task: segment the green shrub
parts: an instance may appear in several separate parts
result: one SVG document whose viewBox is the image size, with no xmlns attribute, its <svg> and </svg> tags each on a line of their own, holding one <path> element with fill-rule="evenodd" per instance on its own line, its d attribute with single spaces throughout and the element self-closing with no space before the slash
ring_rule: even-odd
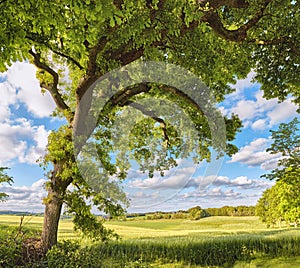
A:
<svg viewBox="0 0 300 268">
<path fill-rule="evenodd" d="M 0 267 L 6 267 L 4 268 L 15 267 L 34 267 L 33 263 L 29 264 L 27 259 L 23 249 L 24 241 L 31 237 L 37 237 L 38 233 L 34 230 L 28 229 L 28 228 L 1 226 L 0 237 Z"/>
</svg>

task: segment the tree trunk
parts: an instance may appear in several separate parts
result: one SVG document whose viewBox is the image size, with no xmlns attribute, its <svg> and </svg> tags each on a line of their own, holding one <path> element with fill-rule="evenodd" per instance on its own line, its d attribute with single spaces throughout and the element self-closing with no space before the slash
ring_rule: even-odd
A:
<svg viewBox="0 0 300 268">
<path fill-rule="evenodd" d="M 43 252 L 46 253 L 53 246 L 57 243 L 58 226 L 63 204 L 63 197 L 68 186 L 72 181 L 72 177 L 68 180 L 62 180 L 59 176 L 60 172 L 64 169 L 63 160 L 59 163 L 54 163 L 54 169 L 50 178 L 50 184 L 47 188 L 48 192 L 48 196 L 44 199 L 45 207 L 44 220 L 42 233 L 41 237 L 41 241 Z"/>
<path fill-rule="evenodd" d="M 60 194 L 55 192 L 52 188 L 48 193 L 47 201 L 45 205 L 44 221 L 41 239 L 43 251 L 45 253 L 53 246 L 57 243 L 57 239 L 58 227 L 63 202 L 62 201 L 60 197 L 59 199 Z"/>
</svg>

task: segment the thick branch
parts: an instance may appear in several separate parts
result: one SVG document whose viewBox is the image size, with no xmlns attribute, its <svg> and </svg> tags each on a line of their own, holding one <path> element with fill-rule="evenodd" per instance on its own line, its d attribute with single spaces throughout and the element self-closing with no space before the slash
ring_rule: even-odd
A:
<svg viewBox="0 0 300 268">
<path fill-rule="evenodd" d="M 201 7 L 206 7 L 206 5 L 210 5 L 208 6 L 214 9 L 216 9 L 223 6 L 228 6 L 234 8 L 246 8 L 250 5 L 249 4 L 247 1 L 243 0 L 202 0 L 202 1 L 200 0 L 199 3 Z"/>
<path fill-rule="evenodd" d="M 141 93 L 145 93 L 150 91 L 151 87 L 146 83 L 140 83 L 142 84 L 135 85 L 129 88 L 127 88 L 123 90 L 116 93 L 110 100 L 111 105 L 114 107 L 120 105 L 118 106 L 123 106 L 128 102 L 130 98 L 137 95 Z"/>
<path fill-rule="evenodd" d="M 170 141 L 169 137 L 167 133 L 167 130 L 165 121 L 157 116 L 154 111 L 148 110 L 142 105 L 138 103 L 132 101 L 128 101 L 123 105 L 126 106 L 130 106 L 138 110 L 144 114 L 144 115 L 149 117 L 156 121 L 156 122 L 160 123 L 160 125 L 162 129 L 164 135 L 164 139 L 166 140 L 168 146 L 170 145 Z"/>
<path fill-rule="evenodd" d="M 106 37 L 102 37 L 95 46 L 92 47 L 89 52 L 89 59 L 87 69 L 87 73 L 85 77 L 83 78 L 81 82 L 77 88 L 76 92 L 78 100 L 79 101 L 81 100 L 83 96 L 91 85 L 96 81 L 101 74 L 97 74 L 97 57 L 99 53 L 103 50 L 107 42 L 108 41 Z"/>
<path fill-rule="evenodd" d="M 115 60 L 120 62 L 122 66 L 126 65 L 138 59 L 142 56 L 144 52 L 144 48 L 135 48 L 127 50 L 125 49 L 131 44 L 125 44 L 119 48 L 115 50 L 111 50 L 106 52 L 105 58 L 108 60 Z"/>
<path fill-rule="evenodd" d="M 185 93 L 182 91 L 174 87 L 166 86 L 161 86 L 162 90 L 166 92 L 170 93 L 174 96 L 176 96 L 180 99 L 184 100 L 192 107 L 196 110 L 200 112 L 202 115 L 204 114 L 201 108 L 197 102 Z"/>
<path fill-rule="evenodd" d="M 263 5 L 259 11 L 255 14 L 255 16 L 246 23 L 239 28 L 235 30 L 228 30 L 223 24 L 220 17 L 219 16 L 215 11 L 211 11 L 207 12 L 208 13 L 201 18 L 202 22 L 206 22 L 212 28 L 214 32 L 223 38 L 227 40 L 236 42 L 240 42 L 245 40 L 247 36 L 247 31 L 256 25 L 264 15 L 264 12 L 268 5 L 272 0 L 267 0 Z"/>
<path fill-rule="evenodd" d="M 67 104 L 64 101 L 61 95 L 58 90 L 59 77 L 57 73 L 50 67 L 45 63 L 41 61 L 40 55 L 37 53 L 33 52 L 33 49 L 28 52 L 33 56 L 34 60 L 34 64 L 39 68 L 45 71 L 50 74 L 53 78 L 53 83 L 50 85 L 46 85 L 42 83 L 41 82 L 41 87 L 47 89 L 50 93 L 57 106 L 57 108 L 61 110 L 61 111 L 68 110 L 69 108 Z"/>
<path fill-rule="evenodd" d="M 244 28 L 245 33 L 246 32 L 250 29 L 257 24 L 264 15 L 264 13 L 267 7 L 272 1 L 273 0 L 266 0 L 262 6 L 260 10 L 260 11 L 257 12 L 256 15 L 243 26 L 240 28 Z"/>
<path fill-rule="evenodd" d="M 71 62 L 75 65 L 81 70 L 85 69 L 84 68 L 84 67 L 80 65 L 81 64 L 69 55 L 66 55 L 68 54 L 56 50 L 50 45 L 45 41 L 44 42 L 40 36 L 33 37 L 35 36 L 26 35 L 26 39 L 27 38 L 32 41 L 35 42 L 39 43 L 45 46 L 49 49 L 55 54 L 56 54 L 66 59 Z"/>
<path fill-rule="evenodd" d="M 106 37 L 104 36 L 105 37 L 101 37 L 97 44 L 90 49 L 89 54 L 89 61 L 87 71 L 87 75 L 92 77 L 93 76 L 94 76 L 97 70 L 97 57 L 99 53 L 103 50 L 108 41 Z"/>
<path fill-rule="evenodd" d="M 208 0 L 204 1 L 199 1 L 201 6 L 209 3 L 211 8 L 210 10 L 205 12 L 203 17 L 198 21 L 192 21 L 187 27 L 184 22 L 181 31 L 181 35 L 198 27 L 199 23 L 204 22 L 208 24 L 212 29 L 215 33 L 224 39 L 229 41 L 238 42 L 244 41 L 247 37 L 247 31 L 254 27 L 260 20 L 264 16 L 264 12 L 267 7 L 272 0 L 266 0 L 259 11 L 255 15 L 255 16 L 243 25 L 238 28 L 239 29 L 233 30 L 228 30 L 223 24 L 221 19 L 217 13 L 216 14 L 216 9 L 223 6 L 229 6 L 233 8 L 246 8 L 250 5 L 248 3 L 242 0 L 219 0 L 221 1 L 213 0 Z"/>
<path fill-rule="evenodd" d="M 201 21 L 204 22 L 208 23 L 208 24 L 216 34 L 227 40 L 237 42 L 243 41 L 246 37 L 247 36 L 246 32 L 243 27 L 238 28 L 240 29 L 234 30 L 229 30 L 225 27 L 224 26 L 218 14 L 213 11 L 211 11 L 202 17 Z"/>
</svg>

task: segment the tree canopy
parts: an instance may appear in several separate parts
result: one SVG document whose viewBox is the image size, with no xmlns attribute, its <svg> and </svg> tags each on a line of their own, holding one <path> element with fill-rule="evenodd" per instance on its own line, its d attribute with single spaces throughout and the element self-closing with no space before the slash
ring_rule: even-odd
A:
<svg viewBox="0 0 300 268">
<path fill-rule="evenodd" d="M 274 225 L 283 221 L 297 225 L 300 220 L 300 180 L 299 176 L 300 168 L 300 149 L 299 120 L 295 117 L 290 123 L 281 123 L 278 130 L 271 130 L 273 142 L 268 151 L 274 154 L 281 153 L 281 158 L 278 162 L 277 167 L 270 173 L 263 176 L 277 181 L 272 188 L 266 190 L 263 194 L 262 198 L 259 199 L 257 206 L 257 213 L 263 221 L 270 225 Z"/>
<path fill-rule="evenodd" d="M 102 182 L 115 190 L 103 195 L 103 188 L 97 190 L 85 181 L 77 166 L 72 135 L 81 131 L 79 123 L 88 113 L 92 98 L 87 93 L 93 83 L 110 71 L 127 65 L 137 60 L 146 61 L 152 60 L 181 66 L 196 75 L 210 88 L 214 98 L 218 102 L 224 100 L 226 94 L 233 91 L 228 83 L 234 83 L 237 79 L 245 77 L 253 69 L 256 74 L 255 80 L 260 82 L 266 98 L 278 97 L 280 101 L 292 95 L 296 103 L 300 103 L 299 84 L 299 31 L 300 21 L 298 1 L 260 0 L 251 1 L 243 0 L 205 0 L 201 1 L 137 0 L 72 1 L 66 0 L 53 1 L 9 0 L 0 1 L 1 14 L 0 49 L 1 53 L 0 70 L 5 71 L 8 65 L 17 60 L 28 60 L 38 68 L 37 75 L 42 91 L 48 91 L 55 101 L 57 108 L 54 115 L 65 117 L 66 125 L 50 135 L 44 164 L 52 167 L 47 185 L 48 197 L 44 200 L 46 207 L 42 240 L 45 251 L 56 243 L 59 217 L 63 203 L 67 203 L 67 210 L 74 215 L 76 226 L 86 231 L 92 228 L 103 233 L 103 229 L 90 212 L 90 206 L 84 201 L 91 200 L 102 210 L 112 213 L 122 212 L 122 207 L 119 201 L 126 202 L 118 188 L 117 181 L 104 176 Z M 97 131 L 94 137 L 98 142 L 97 153 L 109 176 L 126 177 L 128 153 L 121 154 L 119 160 L 114 163 L 111 158 L 112 123 L 124 107 L 135 106 L 145 117 L 132 132 L 133 139 L 128 148 L 141 163 L 149 162 L 152 158 L 151 150 L 162 148 L 161 143 L 147 150 L 146 145 L 153 144 L 154 139 L 166 142 L 167 150 L 164 151 L 168 161 L 163 161 L 163 156 L 154 167 L 148 165 L 150 177 L 154 170 L 162 171 L 174 165 L 174 158 L 187 156 L 183 151 L 185 139 L 178 143 L 178 133 L 160 117 L 136 103 L 138 98 L 164 98 L 170 101 L 179 100 L 178 104 L 191 119 L 197 132 L 199 150 L 195 160 L 199 161 L 210 158 L 209 148 L 213 145 L 208 123 L 200 108 L 194 105 L 193 100 L 178 90 L 164 84 L 144 82 L 124 88 L 112 96 L 109 103 L 97 119 Z M 231 143 L 242 124 L 236 116 L 224 119 L 226 126 L 226 153 L 231 154 L 237 150 Z M 93 170 L 98 170 L 95 161 L 86 162 Z M 83 98 L 87 103 L 82 107 Z"/>
</svg>

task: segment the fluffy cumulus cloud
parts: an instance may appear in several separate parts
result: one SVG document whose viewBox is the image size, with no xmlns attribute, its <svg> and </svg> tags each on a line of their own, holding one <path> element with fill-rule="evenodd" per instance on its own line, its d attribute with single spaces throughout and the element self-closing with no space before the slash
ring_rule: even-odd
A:
<svg viewBox="0 0 300 268">
<path fill-rule="evenodd" d="M 277 99 L 266 100 L 263 96 L 263 91 L 257 91 L 255 95 L 255 100 L 250 100 L 242 99 L 237 102 L 232 108 L 226 109 L 222 107 L 223 114 L 229 114 L 233 113 L 238 115 L 241 120 L 243 120 L 245 128 L 250 127 L 254 130 L 262 130 L 273 127 L 275 125 L 290 119 L 295 116 L 297 116 L 297 107 L 290 98 L 280 104 Z"/>
<path fill-rule="evenodd" d="M 11 114 L 9 106 L 15 104 L 17 101 L 17 96 L 16 91 L 9 83 L 5 82 L 0 82 L 0 90 L 1 94 L 0 103 L 0 122 L 4 121 L 11 116 Z"/>
<path fill-rule="evenodd" d="M 266 151 L 266 148 L 270 145 L 271 141 L 270 139 L 263 138 L 260 138 L 253 140 L 250 144 L 243 147 L 234 155 L 232 157 L 230 161 L 229 160 L 230 163 L 239 162 L 246 165 L 254 167 L 254 166 L 258 166 L 263 169 L 272 169 L 277 166 L 276 165 L 281 156 L 280 154 L 271 154 Z"/>
<path fill-rule="evenodd" d="M 210 187 L 232 187 L 238 189 L 265 189 L 273 185 L 268 181 L 261 179 L 251 179 L 246 176 L 239 176 L 235 178 L 231 179 L 226 176 L 216 176 L 218 175 L 210 176 L 184 177 L 184 172 L 178 176 L 171 176 L 165 179 L 156 177 L 154 178 L 137 179 L 129 182 L 128 187 L 138 189 L 138 192 L 146 194 L 146 190 L 152 190 L 159 191 L 170 190 L 177 189 L 175 190 L 194 189 L 206 189 Z"/>
<path fill-rule="evenodd" d="M 41 157 L 44 153 L 47 142 L 48 132 L 43 125 L 35 125 L 35 123 L 27 118 L 23 118 L 22 115 L 18 115 L 20 106 L 24 105 L 33 118 L 37 118 L 48 117 L 53 111 L 55 106 L 49 94 L 42 95 L 40 91 L 39 84 L 35 76 L 36 70 L 34 66 L 26 62 L 16 62 L 4 73 L 0 74 L 0 90 L 1 94 L 0 103 L 0 142 L 1 146 L 0 165 L 9 165 L 13 161 L 17 161 L 21 163 L 27 163 L 31 164 L 36 163 L 36 160 Z"/>
<path fill-rule="evenodd" d="M 40 179 L 32 184 L 31 186 L 18 186 L 20 187 L 12 186 L 8 186 L 0 185 L 0 192 L 6 192 L 9 196 L 8 201 L 1 203 L 1 210 L 27 211 L 28 212 L 43 212 L 44 206 L 42 203 L 42 199 L 46 196 L 46 192 L 44 188 L 45 179 Z"/>
<path fill-rule="evenodd" d="M 6 92 L 7 97 L 11 102 L 6 104 L 12 104 L 18 101 L 25 104 L 29 112 L 31 112 L 34 116 L 39 118 L 49 116 L 55 108 L 55 104 L 51 97 L 49 93 L 41 94 L 39 83 L 35 76 L 36 74 L 36 70 L 34 66 L 26 62 L 17 62 L 12 65 L 7 71 L 1 75 L 4 81 L 1 86 L 1 92 Z M 4 87 L 7 90 L 3 90 Z"/>
<path fill-rule="evenodd" d="M 212 188 L 203 190 L 197 190 L 180 195 L 182 199 L 186 199 L 203 198 L 211 198 L 213 199 L 217 198 L 221 199 L 234 198 L 239 198 L 243 195 L 239 192 L 237 192 L 232 189 L 229 189 L 225 190 L 220 187 L 214 187 L 216 188 Z"/>
<path fill-rule="evenodd" d="M 201 177 L 201 176 L 196 178 L 192 178 L 187 186 L 187 188 L 191 188 L 203 190 L 207 189 L 211 187 L 219 187 L 226 188 L 230 187 L 230 188 L 246 190 L 265 189 L 271 186 L 273 184 L 268 181 L 267 181 L 260 179 L 251 179 L 246 176 L 239 176 L 233 179 L 228 178 L 230 177 L 224 176 L 217 176 Z"/>
<path fill-rule="evenodd" d="M 238 102 L 236 106 L 231 109 L 231 112 L 238 115 L 241 120 L 250 119 L 255 117 L 258 112 L 256 107 L 256 103 L 254 101 L 248 100 L 242 100 Z"/>
<path fill-rule="evenodd" d="M 184 174 L 184 173 L 183 169 L 179 174 L 176 174 L 172 176 L 166 177 L 157 177 L 142 179 L 135 179 L 129 182 L 128 186 L 136 188 L 147 189 L 158 189 L 162 190 L 167 189 L 180 189 L 184 187 L 189 183 L 190 177 Z"/>
<path fill-rule="evenodd" d="M 266 119 L 259 119 L 257 120 L 253 123 L 251 127 L 252 127 L 253 130 L 263 130 L 267 128 Z M 249 124 L 250 126 L 250 121 Z"/>
<path fill-rule="evenodd" d="M 190 191 L 185 191 L 181 192 L 178 196 L 178 202 L 189 204 L 190 208 L 193 205 L 200 205 L 205 208 L 206 207 L 220 207 L 226 205 L 231 205 L 235 206 L 242 205 L 255 205 L 262 192 L 273 185 L 273 182 L 268 181 L 260 179 L 250 179 L 246 176 L 241 176 L 231 179 L 225 176 L 218 176 L 214 179 L 210 178 L 198 178 L 194 179 L 194 188 L 191 188 Z M 200 187 L 204 184 L 200 182 L 207 179 L 211 182 L 204 187 Z"/>
<path fill-rule="evenodd" d="M 270 126 L 280 123 L 287 119 L 291 118 L 297 115 L 297 108 L 295 104 L 290 101 L 292 100 L 288 100 L 279 104 L 272 110 L 267 113 L 267 115 L 270 121 Z"/>
<path fill-rule="evenodd" d="M 0 162 L 0 166 L 6 165 L 15 160 L 19 162 L 24 163 L 34 164 L 39 157 L 43 156 L 47 142 L 47 138 L 49 133 L 44 126 L 34 126 L 31 122 L 24 118 L 20 118 L 13 121 L 0 122 L 0 141 L 1 147 Z"/>
</svg>

